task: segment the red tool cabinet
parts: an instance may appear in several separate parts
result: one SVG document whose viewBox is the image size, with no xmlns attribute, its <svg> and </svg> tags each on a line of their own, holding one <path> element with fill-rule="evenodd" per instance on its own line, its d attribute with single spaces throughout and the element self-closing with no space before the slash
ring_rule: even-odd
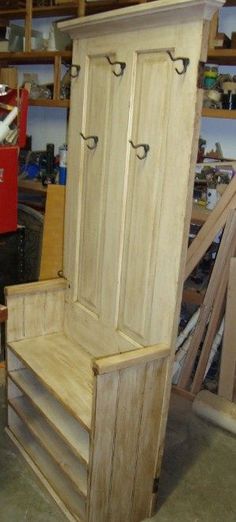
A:
<svg viewBox="0 0 236 522">
<path fill-rule="evenodd" d="M 18 115 L 18 139 L 16 145 L 0 145 L 0 233 L 10 232 L 16 230 L 17 226 L 17 187 L 18 165 L 18 157 L 20 148 L 24 147 L 26 138 L 26 128 L 28 104 L 28 91 L 25 89 L 21 89 L 19 95 L 19 101 L 16 89 L 12 89 L 5 95 L 0 97 L 0 101 L 11 106 L 18 106 L 19 110 Z M 0 114 L 7 114 L 6 110 L 0 108 Z"/>
</svg>

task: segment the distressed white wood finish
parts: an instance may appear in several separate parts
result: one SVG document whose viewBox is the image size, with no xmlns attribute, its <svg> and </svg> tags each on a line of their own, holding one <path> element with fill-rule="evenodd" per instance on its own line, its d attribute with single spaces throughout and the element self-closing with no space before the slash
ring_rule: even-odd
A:
<svg viewBox="0 0 236 522">
<path fill-rule="evenodd" d="M 65 254 L 65 272 L 71 286 L 66 307 L 66 332 L 83 345 L 95 356 L 122 351 L 163 341 L 170 345 L 173 320 L 179 288 L 179 268 L 185 252 L 183 247 L 185 224 L 183 215 L 194 177 L 189 172 L 189 164 L 194 134 L 194 121 L 195 111 L 189 111 L 190 106 L 195 107 L 197 100 L 196 86 L 198 60 L 200 55 L 203 32 L 202 23 L 196 22 L 181 26 L 173 26 L 171 32 L 164 27 L 154 30 L 126 33 L 110 37 L 82 39 L 73 59 L 86 69 L 74 83 L 71 108 L 69 169 L 70 177 L 67 199 L 67 232 L 68 242 Z M 105 80 L 110 75 L 114 94 L 110 118 L 111 124 L 107 132 L 107 114 L 103 109 L 102 97 L 107 97 L 107 92 L 100 87 L 100 75 L 95 76 L 100 113 L 94 120 L 94 129 L 86 126 L 91 116 L 90 89 L 90 72 L 93 76 L 95 55 L 102 69 L 106 68 Z M 179 76 L 165 49 L 170 49 L 175 56 L 185 56 L 190 58 L 191 64 L 185 76 Z M 116 78 L 112 73 L 112 67 L 107 63 L 106 54 L 127 63 L 122 78 Z M 89 151 L 79 135 L 80 129 L 86 134 L 102 135 L 95 151 Z M 150 145 L 150 150 L 145 160 L 139 160 L 129 143 L 130 138 L 136 143 L 146 143 Z M 101 171 L 101 146 L 104 156 L 108 153 L 107 164 L 105 160 Z M 174 172 L 178 174 L 177 189 L 173 180 Z M 76 250 L 74 246 L 74 236 L 79 238 Z M 87 155 L 94 168 L 88 169 Z M 80 263 L 86 250 L 86 263 Z M 186 100 L 188 100 L 188 114 L 186 118 Z M 97 175 L 93 175 L 97 164 Z M 87 211 L 89 218 L 84 219 Z"/>
<path fill-rule="evenodd" d="M 156 484 L 159 477 L 163 450 L 175 343 L 187 246 L 187 232 L 190 219 L 191 203 L 202 96 L 197 91 L 199 60 L 207 59 L 207 20 L 221 3 L 216 0 L 161 0 L 150 3 L 60 24 L 61 28 L 70 32 L 74 39 L 72 63 L 80 65 L 79 77 L 72 79 L 72 91 L 69 136 L 68 179 L 66 202 L 65 259 L 64 272 L 69 283 L 66 293 L 65 320 L 59 322 L 62 327 L 54 336 L 43 318 L 37 322 L 36 306 L 45 307 L 46 296 L 37 288 L 31 297 L 14 293 L 9 298 L 23 300 L 19 308 L 23 324 L 17 322 L 17 312 L 11 328 L 11 349 L 25 367 L 14 368 L 10 376 L 23 393 L 18 404 L 26 404 L 31 390 L 34 407 L 46 418 L 72 450 L 76 439 L 76 430 L 70 422 L 69 437 L 65 419 L 71 416 L 79 424 L 78 437 L 82 448 L 81 431 L 84 427 L 90 440 L 89 448 L 86 510 L 83 514 L 85 522 L 139 522 L 153 513 L 157 495 Z M 174 57 L 187 57 L 191 62 L 185 74 L 179 76 L 175 69 L 181 69 L 182 61 L 172 63 L 166 51 L 171 51 Z M 145 159 L 136 158 L 144 151 L 131 148 L 130 139 L 136 144 L 148 144 L 150 148 Z M 30 458 L 37 457 L 38 464 L 45 470 L 45 454 L 36 447 Z M 68 507 L 76 518 L 81 506 L 70 496 Z M 28 435 L 19 422 L 19 436 L 27 451 Z M 106 57 L 125 64 L 123 75 L 116 77 L 120 65 L 110 65 Z M 84 140 L 80 134 L 99 137 L 96 148 L 89 149 L 94 139 Z M 24 309 L 32 310 L 32 318 L 25 325 Z M 51 418 L 53 401 L 60 402 L 61 417 L 57 408 Z M 55 299 L 49 306 L 51 316 L 55 305 Z M 13 414 L 13 432 L 18 424 Z M 58 481 L 63 484 L 63 469 Z"/>
<path fill-rule="evenodd" d="M 59 332 L 63 330 L 64 317 L 65 297 L 66 284 L 65 280 L 54 280 L 37 283 L 32 283 L 14 286 L 5 288 L 5 291 L 9 313 L 7 324 L 7 340 L 9 342 L 41 335 Z"/>
</svg>

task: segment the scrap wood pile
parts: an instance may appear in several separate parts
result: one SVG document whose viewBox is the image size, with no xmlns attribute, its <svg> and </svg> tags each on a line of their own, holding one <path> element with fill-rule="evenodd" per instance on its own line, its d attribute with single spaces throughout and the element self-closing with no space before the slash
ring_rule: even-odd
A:
<svg viewBox="0 0 236 522">
<path fill-rule="evenodd" d="M 187 279 L 212 243 L 217 234 L 222 230 L 221 240 L 217 255 L 204 298 L 203 302 L 179 336 L 177 340 L 175 361 L 173 373 L 173 382 L 179 390 L 187 390 L 196 395 L 204 386 L 204 381 L 217 351 L 221 348 L 221 353 L 218 386 L 218 394 L 232 401 L 234 396 L 236 359 L 236 175 L 231 181 L 217 205 L 191 244 L 188 250 L 185 277 Z"/>
</svg>

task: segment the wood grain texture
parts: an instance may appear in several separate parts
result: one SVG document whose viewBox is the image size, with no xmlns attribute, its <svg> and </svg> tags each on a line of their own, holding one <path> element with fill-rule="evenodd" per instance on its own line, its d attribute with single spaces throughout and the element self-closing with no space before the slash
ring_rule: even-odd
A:
<svg viewBox="0 0 236 522">
<path fill-rule="evenodd" d="M 130 522 L 141 521 L 144 517 L 149 516 L 156 462 L 160 441 L 160 425 L 162 418 L 163 399 L 167 365 L 165 360 L 154 360 L 150 362 L 144 362 L 142 366 L 135 366 L 115 371 L 110 374 L 103 374 L 95 376 L 96 394 L 96 399 L 94 399 L 94 424 L 90 475 L 91 479 L 89 505 L 89 522 L 102 522 L 106 520 Z"/>
<path fill-rule="evenodd" d="M 59 467 L 55 464 L 47 452 L 40 446 L 35 438 L 33 438 L 25 424 L 21 420 L 12 408 L 8 405 L 8 416 L 9 428 L 13 434 L 34 462 L 39 468 L 46 479 L 51 485 L 55 491 L 60 497 L 73 516 L 84 519 L 85 511 L 85 503 L 73 489 L 64 474 L 60 473 Z"/>
<path fill-rule="evenodd" d="M 116 431 L 114 443 L 113 460 L 113 466 L 111 478 L 111 483 L 109 513 L 109 518 L 114 522 L 129 522 L 133 519 L 131 517 L 132 497 L 137 461 L 139 435 L 143 404 L 143 398 L 145 383 L 145 366 L 130 368 L 122 371 L 120 375 L 119 392 L 119 398 L 117 406 Z"/>
<path fill-rule="evenodd" d="M 32 372 L 28 369 L 20 367 L 19 369 L 15 368 L 16 371 L 9 371 L 9 386 L 11 386 L 11 382 L 15 383 L 17 386 L 32 403 L 55 431 L 69 447 L 74 454 L 76 459 L 79 459 L 87 468 L 89 461 L 89 438 L 88 434 L 80 425 L 77 420 L 72 417 L 63 407 L 44 387 L 37 379 Z"/>
<path fill-rule="evenodd" d="M 52 334 L 28 339 L 24 339 L 20 341 L 11 343 L 10 347 L 17 357 L 21 359 L 25 365 L 31 369 L 47 388 L 66 408 L 71 414 L 81 422 L 85 429 L 90 430 L 91 425 L 92 403 L 92 393 L 93 377 L 90 357 L 83 348 L 70 341 L 62 334 Z"/>
<path fill-rule="evenodd" d="M 137 459 L 132 504 L 133 502 L 131 518 L 133 522 L 137 522 L 151 515 L 151 502 L 150 498 L 153 491 L 154 479 L 159 479 L 155 474 L 156 457 L 158 454 L 161 441 L 160 425 L 162 421 L 162 413 L 166 373 L 167 366 L 165 361 L 154 361 L 148 363 L 146 367 L 146 375 L 143 400 L 143 407 L 140 426 Z"/>
<path fill-rule="evenodd" d="M 65 475 L 72 483 L 72 487 L 85 499 L 87 494 L 87 472 L 85 467 L 83 467 L 79 460 L 74 458 L 74 455 L 66 445 L 50 426 L 44 418 L 40 415 L 27 398 L 18 395 L 18 397 L 12 397 L 8 396 L 8 401 L 10 405 L 21 419 L 27 426 L 32 435 L 39 443 L 50 455 L 51 457 L 61 469 Z"/>
<path fill-rule="evenodd" d="M 60 185 L 48 185 L 43 231 L 42 250 L 40 268 L 40 274 L 39 279 L 42 280 L 52 279 L 58 277 L 58 272 L 63 270 L 63 256 L 64 234 L 64 223 L 65 191 L 65 187 Z M 56 67 L 60 69 L 60 65 L 61 57 L 58 57 Z M 59 85 L 53 87 L 56 89 L 56 97 L 59 98 L 59 91 L 58 93 Z M 57 83 L 60 82 L 60 78 L 57 74 Z"/>
<path fill-rule="evenodd" d="M 35 464 L 28 454 L 24 449 L 22 445 L 8 428 L 6 428 L 6 432 L 9 437 L 15 446 L 24 458 L 27 463 L 34 472 L 42 484 L 51 496 L 61 510 L 65 515 L 69 522 L 84 522 L 77 517 L 72 516 L 65 505 L 60 498 L 43 474 Z"/>
<path fill-rule="evenodd" d="M 109 513 L 110 488 L 113 460 L 113 450 L 116 426 L 116 420 L 119 385 L 119 373 L 107 374 L 95 377 L 94 413 L 91 454 L 90 481 L 89 487 L 90 493 L 88 501 L 88 522 L 98 522 L 108 520 Z"/>
<path fill-rule="evenodd" d="M 59 278 L 57 279 L 53 279 L 37 282 L 23 284 L 17 285 L 13 285 L 5 287 L 5 293 L 7 297 L 10 296 L 25 295 L 25 294 L 45 292 L 50 291 L 66 289 L 68 284 L 64 278 Z"/>
<path fill-rule="evenodd" d="M 231 401 L 233 401 L 236 373 L 236 329 L 235 325 L 236 309 L 236 258 L 231 258 L 230 264 L 229 281 L 227 293 L 227 299 L 225 317 L 225 323 L 223 341 L 221 356 L 219 380 L 218 393 L 221 396 Z"/>
<path fill-rule="evenodd" d="M 47 281 L 41 288 L 40 284 L 21 285 L 25 288 L 18 288 L 8 287 L 6 295 L 6 299 L 8 304 L 9 316 L 7 323 L 7 341 L 9 342 L 25 338 L 29 338 L 50 333 L 59 332 L 63 330 L 64 318 L 65 292 L 65 288 L 66 284 L 64 280 L 58 280 L 58 283 L 54 281 Z"/>
<path fill-rule="evenodd" d="M 95 373 L 102 374 L 120 370 L 126 368 L 140 364 L 145 364 L 146 362 L 164 358 L 169 355 L 170 351 L 165 345 L 160 344 L 155 346 L 149 347 L 140 348 L 120 355 L 108 356 L 104 358 L 96 359 L 93 363 L 93 368 Z"/>
<path fill-rule="evenodd" d="M 202 22 L 192 22 L 191 27 L 191 37 L 186 26 L 180 32 L 176 24 L 170 32 L 163 28 L 140 31 L 137 45 L 136 33 L 131 31 L 116 35 L 84 39 L 75 42 L 74 60 L 81 65 L 80 81 L 73 81 L 70 126 L 70 142 L 68 190 L 66 208 L 66 236 L 65 267 L 70 287 L 66 309 L 65 333 L 85 347 L 96 357 L 126 351 L 163 342 L 172 347 L 173 316 L 177 325 L 176 301 L 182 289 L 180 270 L 186 254 L 186 231 L 189 225 L 193 180 L 193 170 L 189 171 L 189 164 L 195 132 L 195 119 L 197 70 L 203 32 Z M 126 63 L 125 75 L 110 88 L 114 91 L 114 109 L 110 116 L 111 132 L 104 135 L 105 115 L 104 109 L 96 120 L 91 117 L 89 75 L 93 73 L 95 62 L 105 69 L 105 55 L 115 53 L 114 48 Z M 93 151 L 88 151 L 74 129 L 81 128 L 92 132 L 92 122 L 97 135 L 101 135 L 101 144 L 104 148 L 104 157 L 108 150 L 116 150 L 115 154 L 110 156 L 105 180 L 104 172 L 99 176 L 101 161 L 99 146 Z M 176 54 L 190 57 L 195 76 L 190 78 L 191 85 L 183 82 L 162 51 L 172 47 Z M 162 133 L 163 119 L 158 112 L 158 103 L 153 107 L 149 84 L 144 73 L 149 71 L 152 78 L 151 86 L 163 92 L 163 76 L 157 72 L 160 68 L 170 80 L 171 90 L 168 97 L 162 96 L 161 114 L 165 114 L 166 133 Z M 130 139 L 151 144 L 150 153 L 143 162 L 137 158 L 129 143 Z M 180 145 L 182 135 L 186 146 L 176 161 L 166 151 L 175 144 L 177 151 Z M 185 98 L 191 91 L 192 118 L 185 111 Z M 178 192 L 173 185 L 173 173 L 176 169 L 183 174 L 178 181 Z M 87 264 L 82 261 L 80 250 L 85 244 L 89 255 Z M 98 191 L 94 194 L 90 173 L 95 178 Z M 144 124 L 145 116 L 145 104 L 142 100 L 146 100 L 149 125 Z M 132 236 L 133 248 L 129 248 L 129 231 Z M 87 170 L 89 153 L 92 170 Z M 117 161 L 122 140 L 121 160 Z M 105 189 L 101 200 L 101 186 L 102 182 Z M 136 114 L 140 105 L 140 123 Z M 175 125 L 169 122 L 175 113 Z M 143 245 L 148 236 L 149 240 L 147 248 Z M 86 210 L 93 209 L 87 218 Z M 102 97 L 100 83 L 98 96 Z M 183 113 L 187 120 L 183 125 Z M 74 237 L 79 238 L 75 246 Z M 200 110 L 196 116 L 199 122 Z M 116 111 L 119 106 L 119 118 Z"/>
</svg>

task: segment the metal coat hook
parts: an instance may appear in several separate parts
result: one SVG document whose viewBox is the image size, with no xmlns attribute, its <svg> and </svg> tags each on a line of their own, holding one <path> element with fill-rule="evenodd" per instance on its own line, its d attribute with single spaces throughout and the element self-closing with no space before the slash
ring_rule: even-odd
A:
<svg viewBox="0 0 236 522">
<path fill-rule="evenodd" d="M 141 156 L 138 154 L 135 155 L 138 157 L 138 159 L 142 160 L 146 158 L 147 156 L 148 151 L 150 150 L 150 146 L 147 144 L 140 144 L 134 145 L 133 141 L 131 140 L 129 140 L 129 142 L 134 149 L 137 149 L 141 147 L 144 149 L 144 152 L 142 156 Z"/>
<path fill-rule="evenodd" d="M 70 76 L 71 78 L 75 78 L 79 76 L 79 71 L 80 73 L 81 66 L 74 64 L 70 64 L 63 62 L 63 64 L 70 72 Z M 74 73 L 73 71 L 74 69 Z"/>
<path fill-rule="evenodd" d="M 171 52 L 169 51 L 170 50 L 166 51 L 170 58 L 172 62 L 175 62 L 180 60 L 182 61 L 183 69 L 181 71 L 179 70 L 175 67 L 175 71 L 180 75 L 185 74 L 190 63 L 190 59 L 185 57 L 180 57 L 174 58 Z"/>
<path fill-rule="evenodd" d="M 97 136 L 93 136 L 93 135 L 85 137 L 82 132 L 80 132 L 80 136 L 84 139 L 83 140 L 87 141 L 88 140 L 93 140 L 93 145 L 91 145 L 87 144 L 87 146 L 90 150 L 94 150 L 97 146 L 99 140 Z"/>
<path fill-rule="evenodd" d="M 120 67 L 120 71 L 121 72 L 117 73 L 114 71 L 112 71 L 115 76 L 118 77 L 122 76 L 126 67 L 126 63 L 124 62 L 116 61 L 112 62 L 109 56 L 106 56 L 106 58 L 108 61 L 110 65 L 119 65 Z"/>
</svg>

